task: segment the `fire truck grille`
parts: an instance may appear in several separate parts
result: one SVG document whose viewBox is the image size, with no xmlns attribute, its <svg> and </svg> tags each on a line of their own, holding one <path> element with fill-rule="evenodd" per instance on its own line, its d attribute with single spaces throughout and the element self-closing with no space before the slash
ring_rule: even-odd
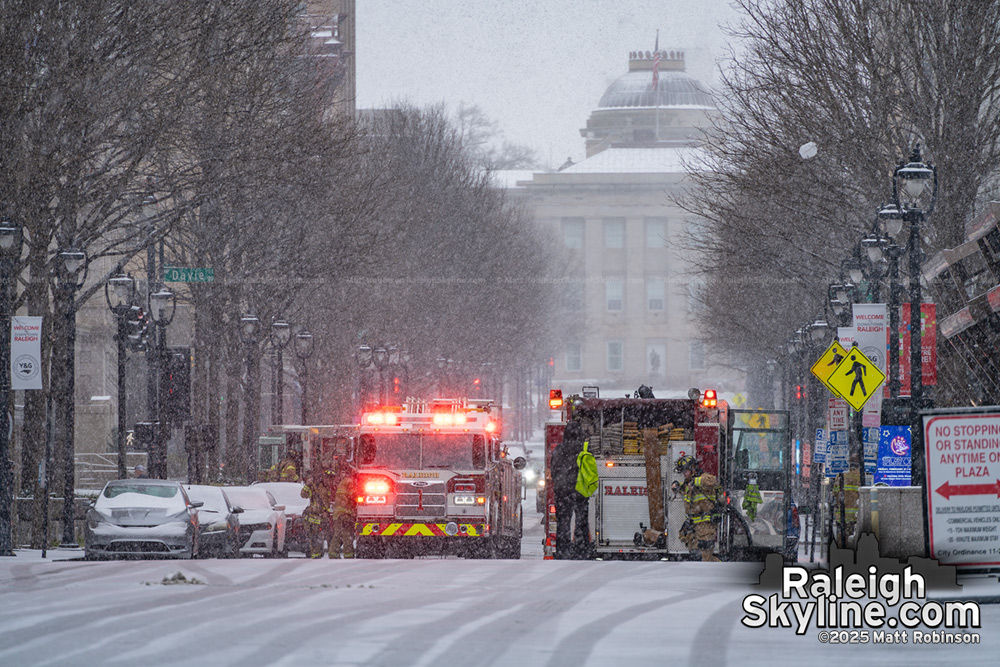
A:
<svg viewBox="0 0 1000 667">
<path fill-rule="evenodd" d="M 396 501 L 396 513 L 401 516 L 420 517 L 437 517 L 446 515 L 446 489 L 444 484 L 431 484 L 419 487 L 415 485 L 405 484 L 399 486 Z"/>
</svg>

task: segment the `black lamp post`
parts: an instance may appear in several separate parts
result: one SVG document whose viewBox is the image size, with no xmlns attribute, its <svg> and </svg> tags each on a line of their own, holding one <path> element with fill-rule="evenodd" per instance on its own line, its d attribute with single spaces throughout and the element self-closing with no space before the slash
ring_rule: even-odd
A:
<svg viewBox="0 0 1000 667">
<path fill-rule="evenodd" d="M 241 339 L 245 347 L 246 375 L 247 379 L 244 421 L 244 449 L 247 461 L 247 484 L 251 483 L 256 479 L 257 471 L 257 462 L 255 441 L 258 419 L 258 366 L 255 362 L 256 358 L 255 354 L 258 343 L 258 335 L 260 327 L 259 319 L 253 315 L 243 315 L 240 324 Z"/>
<path fill-rule="evenodd" d="M 901 384 L 899 366 L 899 313 L 902 288 L 899 273 L 899 260 L 906 250 L 893 241 L 901 232 L 903 224 L 903 215 L 894 204 L 887 204 L 880 209 L 878 215 L 880 231 L 891 240 L 883 249 L 888 261 L 888 276 L 890 284 L 889 317 L 890 338 L 889 353 L 889 387 L 891 399 L 898 399 Z"/>
<path fill-rule="evenodd" d="M 371 393 L 369 386 L 368 369 L 371 367 L 373 359 L 373 350 L 371 346 L 367 344 L 361 344 L 357 349 L 355 357 L 360 372 L 359 385 L 359 392 L 360 412 L 364 411 L 369 402 L 369 397 Z"/>
<path fill-rule="evenodd" d="M 84 252 L 74 247 L 59 252 L 60 262 L 56 272 L 57 282 L 57 293 L 62 302 L 62 312 L 65 318 L 66 338 L 65 364 L 63 371 L 63 389 L 61 393 L 63 402 L 64 446 L 63 524 L 62 545 L 68 547 L 77 547 L 74 528 L 75 512 L 74 504 L 75 492 L 75 358 L 76 314 L 75 293 L 84 284 L 86 277 L 86 256 Z"/>
<path fill-rule="evenodd" d="M 935 166 L 922 163 L 919 143 L 913 150 L 909 162 L 900 164 L 895 170 L 893 176 L 893 200 L 903 219 L 910 227 L 908 250 L 909 256 L 910 334 L 910 371 L 911 474 L 913 485 L 925 486 L 924 445 L 920 410 L 924 407 L 921 340 L 922 336 L 922 308 L 921 269 L 922 259 L 921 226 L 925 217 L 933 211 L 937 192 L 937 171 Z M 921 494 L 926 503 L 926 494 Z"/>
<path fill-rule="evenodd" d="M 11 372 L 10 348 L 13 308 L 12 304 L 16 269 L 21 253 L 23 234 L 23 227 L 6 219 L 0 222 L 0 334 L 3 338 L 0 344 L 0 556 L 14 556 L 12 531 L 13 525 L 13 476 L 9 457 L 10 437 L 13 427 L 10 418 L 9 406 L 10 402 Z"/>
<path fill-rule="evenodd" d="M 109 279 L 105 285 L 105 296 L 109 309 L 116 315 L 117 329 L 115 337 L 117 344 L 117 404 L 117 434 L 118 478 L 123 479 L 127 478 L 126 459 L 126 389 L 125 385 L 128 331 L 127 323 L 135 293 L 135 281 L 130 275 L 120 274 Z"/>
<path fill-rule="evenodd" d="M 275 352 L 274 363 L 272 370 L 272 423 L 279 425 L 284 423 L 283 410 L 283 392 L 284 388 L 283 359 L 283 351 L 291 339 L 291 328 L 288 322 L 282 319 L 272 320 L 270 335 L 270 342 Z"/>
<path fill-rule="evenodd" d="M 307 359 L 313 354 L 314 346 L 314 339 L 313 334 L 306 330 L 302 330 L 295 335 L 295 349 L 296 355 L 302 363 L 302 391 L 301 414 L 301 422 L 303 425 L 308 424 L 308 394 Z"/>
<path fill-rule="evenodd" d="M 147 401 L 152 429 L 152 440 L 150 447 L 149 473 L 152 478 L 167 479 L 166 435 L 170 416 L 162 414 L 163 396 L 158 395 L 162 384 L 159 379 L 163 371 L 162 364 L 165 355 L 166 343 L 166 328 L 173 320 L 176 310 L 176 295 L 167 286 L 160 286 L 156 291 L 149 294 L 149 316 L 153 325 L 151 349 L 147 353 L 150 359 L 149 368 L 153 380 L 148 384 L 151 395 Z"/>
<path fill-rule="evenodd" d="M 389 363 L 389 352 L 385 344 L 380 344 L 373 350 L 373 363 L 378 371 L 379 379 L 379 405 L 384 406 L 386 401 L 385 396 L 384 370 Z"/>
</svg>

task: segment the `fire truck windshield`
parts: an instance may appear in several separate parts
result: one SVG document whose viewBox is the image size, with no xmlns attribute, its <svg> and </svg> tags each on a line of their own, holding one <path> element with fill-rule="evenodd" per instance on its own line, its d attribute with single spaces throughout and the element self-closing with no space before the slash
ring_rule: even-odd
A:
<svg viewBox="0 0 1000 667">
<path fill-rule="evenodd" d="M 366 434 L 361 436 L 361 465 L 383 467 L 394 469 L 412 469 L 441 468 L 471 470 L 484 468 L 486 461 L 485 438 L 478 435 L 433 433 L 435 434 Z"/>
</svg>

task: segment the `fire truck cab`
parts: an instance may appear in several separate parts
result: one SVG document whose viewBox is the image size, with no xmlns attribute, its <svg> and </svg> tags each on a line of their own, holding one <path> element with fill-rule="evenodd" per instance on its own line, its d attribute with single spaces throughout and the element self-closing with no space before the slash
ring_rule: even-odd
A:
<svg viewBox="0 0 1000 667">
<path fill-rule="evenodd" d="M 720 483 L 717 552 L 723 558 L 735 560 L 753 559 L 770 550 L 781 552 L 785 546 L 785 530 L 770 515 L 788 510 L 791 461 L 787 413 L 739 413 L 734 420 L 725 401 L 718 400 L 714 391 L 691 390 L 687 399 L 569 397 L 562 409 L 563 419 L 546 424 L 546 556 L 555 556 L 556 532 L 555 499 L 550 465 L 552 452 L 561 442 L 566 423 L 572 419 L 580 423 L 597 462 L 599 485 L 588 506 L 594 556 L 601 558 L 634 558 L 681 559 L 693 556 L 678 536 L 686 517 L 683 499 L 670 490 L 673 482 L 683 482 L 683 475 L 674 471 L 679 458 L 688 454 L 699 460 L 703 472 L 715 475 Z M 770 521 L 762 524 L 754 507 L 749 512 L 741 506 L 751 481 L 757 484 Z"/>
<path fill-rule="evenodd" d="M 431 554 L 486 558 L 519 558 L 522 529 L 520 469 L 527 463 L 520 457 L 511 461 L 500 441 L 500 408 L 487 400 L 456 399 L 408 400 L 402 406 L 367 412 L 362 416 L 356 461 L 357 519 L 356 523 L 357 553 L 361 558 L 408 557 Z"/>
</svg>

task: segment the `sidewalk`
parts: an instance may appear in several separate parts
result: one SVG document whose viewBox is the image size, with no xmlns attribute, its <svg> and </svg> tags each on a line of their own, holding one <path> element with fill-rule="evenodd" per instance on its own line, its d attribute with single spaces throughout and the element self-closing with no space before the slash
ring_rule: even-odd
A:
<svg viewBox="0 0 1000 667">
<path fill-rule="evenodd" d="M 42 559 L 42 550 L 36 549 L 19 548 L 14 549 L 15 557 L 0 557 L 0 563 L 16 563 L 45 561 L 47 562 L 64 560 L 83 559 L 84 555 L 84 549 L 78 547 L 72 548 L 67 548 L 57 547 L 46 550 L 46 557 Z"/>
</svg>

